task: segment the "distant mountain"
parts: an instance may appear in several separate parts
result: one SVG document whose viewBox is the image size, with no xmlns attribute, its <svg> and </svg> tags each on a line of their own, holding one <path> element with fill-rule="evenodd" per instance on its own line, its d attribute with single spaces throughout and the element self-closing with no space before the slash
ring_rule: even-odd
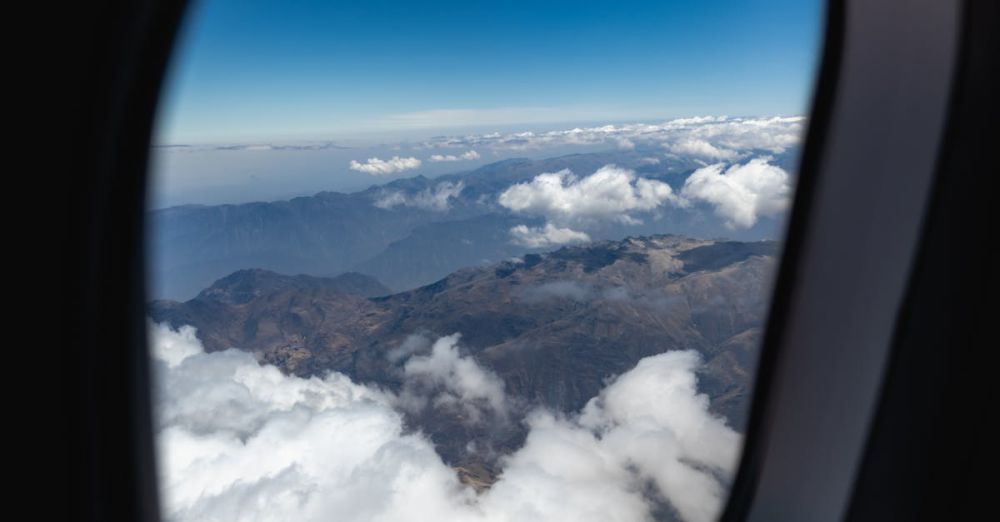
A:
<svg viewBox="0 0 1000 522">
<path fill-rule="evenodd" d="M 370 276 L 354 272 L 345 273 L 332 278 L 323 278 L 304 275 L 288 276 L 261 269 L 243 269 L 219 280 L 199 294 L 198 298 L 233 305 L 245 304 L 260 297 L 286 291 L 323 291 L 333 295 L 346 294 L 364 297 L 372 297 L 388 295 L 392 292 L 376 279 Z"/>
<path fill-rule="evenodd" d="M 527 220 L 507 215 L 487 214 L 467 219 L 429 223 L 418 226 L 406 237 L 391 243 L 380 253 L 357 265 L 352 269 L 371 274 L 391 287 L 405 289 L 436 281 L 461 267 L 490 264 L 525 253 L 525 247 L 511 243 L 509 232 L 510 228 Z"/>
<path fill-rule="evenodd" d="M 278 202 L 234 205 L 176 207 L 152 212 L 150 216 L 153 262 L 152 278 L 155 295 L 188 298 L 217 278 L 242 268 L 264 268 L 287 273 L 303 273 L 315 275 L 335 275 L 377 254 L 391 243 L 407 236 L 413 227 L 440 217 L 439 213 L 418 209 L 383 209 L 373 206 L 372 197 L 359 194 L 320 193 L 314 196 Z"/>
<path fill-rule="evenodd" d="M 656 164 L 645 163 L 647 153 L 636 151 L 615 151 L 571 155 L 541 160 L 511 159 L 485 165 L 474 170 L 430 179 L 420 176 L 394 181 L 350 194 L 325 192 L 284 201 L 208 206 L 187 205 L 149 212 L 152 292 L 156 298 L 188 299 L 216 279 L 242 268 L 263 268 L 279 272 L 331 276 L 350 270 L 373 275 L 396 291 L 411 289 L 434 281 L 466 265 L 495 262 L 534 250 L 511 243 L 504 233 L 515 224 L 532 223 L 531 217 L 514 215 L 497 203 L 496 196 L 513 184 L 531 180 L 539 174 L 567 169 L 584 176 L 610 163 L 634 169 L 643 176 L 664 181 L 678 189 L 688 174 L 700 165 L 689 159 L 664 160 Z M 639 225 L 608 224 L 588 231 L 593 239 L 610 239 L 671 231 L 702 237 L 773 238 L 776 224 L 767 220 L 749 231 L 734 232 L 694 206 L 686 209 L 661 209 Z M 790 161 L 785 157 L 774 160 L 778 163 Z"/>
<path fill-rule="evenodd" d="M 743 427 L 758 345 L 778 246 L 773 242 L 721 242 L 662 235 L 605 241 L 459 270 L 432 284 L 409 291 L 379 297 L 376 282 L 280 275 L 265 271 L 240 271 L 221 279 L 188 302 L 156 301 L 148 309 L 153 321 L 193 325 L 208 351 L 237 347 L 257 354 L 261 359 L 299 376 L 322 375 L 333 369 L 360 381 L 399 391 L 403 383 L 399 351 L 428 349 L 412 340 L 416 334 L 431 340 L 460 331 L 462 351 L 501 377 L 508 395 L 515 399 L 520 414 L 539 404 L 565 412 L 577 411 L 606 384 L 606 379 L 631 369 L 641 358 L 671 350 L 696 349 L 707 361 L 699 388 L 710 396 L 713 410 L 727 417 L 738 430 Z M 469 443 L 506 450 L 519 446 L 525 430 L 521 422 L 469 424 L 453 412 L 432 410 L 407 420 L 433 438 L 446 461 L 488 477 L 494 463 L 469 454 Z"/>
</svg>

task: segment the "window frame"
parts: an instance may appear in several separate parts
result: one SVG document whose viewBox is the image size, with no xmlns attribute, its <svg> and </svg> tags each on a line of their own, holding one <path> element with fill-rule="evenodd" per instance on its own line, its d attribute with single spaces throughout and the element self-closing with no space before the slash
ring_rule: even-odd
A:
<svg viewBox="0 0 1000 522">
<path fill-rule="evenodd" d="M 982 292 L 973 279 L 992 267 L 982 247 L 947 256 L 953 270 L 970 271 L 959 287 L 961 302 L 935 303 L 934 285 L 942 284 L 931 268 L 941 267 L 949 232 L 986 239 L 984 173 L 993 164 L 987 138 L 996 114 L 996 68 L 990 49 L 997 49 L 997 5 L 989 0 L 938 2 L 931 0 L 829 0 L 824 47 L 794 203 L 762 349 L 744 455 L 722 520 L 864 520 L 919 505 L 945 506 L 913 494 L 932 491 L 943 498 L 962 498 L 965 483 L 950 475 L 909 477 L 899 464 L 902 455 L 938 455 L 941 434 L 915 421 L 922 414 L 898 392 L 935 375 L 934 358 L 911 359 L 929 352 L 948 326 L 982 327 Z M 146 339 L 143 240 L 149 142 L 163 76 L 186 2 L 181 0 L 104 1 L 88 6 L 97 16 L 78 21 L 86 36 L 66 47 L 65 68 L 81 111 L 76 116 L 78 169 L 65 173 L 67 219 L 64 234 L 67 286 L 72 301 L 63 369 L 70 468 L 66 507 L 76 520 L 159 520 Z M 817 253 L 841 250 L 855 238 L 850 266 L 863 269 L 865 278 L 841 272 L 817 271 Z M 860 302 L 873 307 L 840 328 L 825 328 L 815 321 L 832 318 Z M 962 397 L 944 389 L 944 399 L 966 399 L 957 412 L 965 415 L 987 406 L 987 397 Z M 923 426 L 905 452 L 892 450 L 902 427 Z M 984 330 L 971 330 L 963 354 L 979 354 L 987 345 Z M 950 382 L 958 382 L 987 365 L 952 364 Z M 927 323 L 913 321 L 939 313 L 946 321 L 921 337 Z M 867 218 L 854 220 L 837 209 L 847 200 Z M 909 158 L 914 169 L 885 169 L 885 162 Z M 831 346 L 848 347 L 833 364 L 823 353 Z M 830 409 L 846 396 L 859 408 Z M 912 184 L 903 190 L 886 190 L 902 177 Z M 967 427 L 945 440 L 959 440 L 974 433 Z M 847 166 L 850 179 L 869 184 L 837 182 Z M 864 291 L 876 304 L 851 299 Z M 888 274 L 893 282 L 880 285 L 876 274 Z M 817 432 L 816 426 L 833 426 L 829 433 Z M 890 491 L 878 489 L 886 481 L 894 482 Z M 975 505 L 968 489 L 965 506 Z"/>
</svg>

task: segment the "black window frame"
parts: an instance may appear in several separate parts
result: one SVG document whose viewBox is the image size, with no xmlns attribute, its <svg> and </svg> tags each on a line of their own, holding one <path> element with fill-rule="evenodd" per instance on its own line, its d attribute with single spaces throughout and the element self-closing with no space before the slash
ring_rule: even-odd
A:
<svg viewBox="0 0 1000 522">
<path fill-rule="evenodd" d="M 823 49 L 797 188 L 762 350 L 744 455 L 722 520 L 959 520 L 985 506 L 989 448 L 983 430 L 994 409 L 988 387 L 985 303 L 996 290 L 986 176 L 997 170 L 990 156 L 997 117 L 998 6 L 991 0 L 940 1 L 936 0 L 829 0 Z M 78 168 L 65 173 L 64 273 L 70 301 L 62 361 L 69 471 L 64 505 L 71 520 L 159 521 L 146 340 L 143 234 L 150 138 L 164 73 L 186 2 L 179 0 L 95 1 L 91 15 L 77 22 L 85 35 L 68 45 L 60 62 L 72 75 L 79 111 L 74 117 Z M 863 271 L 877 265 L 897 281 L 888 287 L 829 269 L 827 282 L 810 266 L 826 244 L 845 245 L 852 233 L 857 239 L 847 264 Z M 812 321 L 851 313 L 854 320 L 834 329 L 817 327 L 825 338 L 793 346 L 810 335 Z M 819 347 L 837 344 L 830 336 L 862 343 L 864 349 L 846 350 L 842 360 L 827 359 Z M 833 177 L 847 165 L 862 169 L 875 165 L 858 178 L 875 185 L 838 185 Z M 830 196 L 869 217 L 870 223 L 831 210 Z M 864 313 L 835 307 L 868 302 L 851 299 L 852 292 L 879 302 Z M 822 389 L 856 379 L 859 371 L 865 378 L 836 392 Z M 892 171 L 893 160 L 905 162 L 912 160 L 905 172 Z M 893 181 L 910 183 L 901 191 L 884 190 Z M 834 299 L 815 294 L 817 288 L 830 288 Z M 857 407 L 856 411 L 831 403 L 831 397 Z M 943 386 L 926 390 L 931 379 Z"/>
</svg>

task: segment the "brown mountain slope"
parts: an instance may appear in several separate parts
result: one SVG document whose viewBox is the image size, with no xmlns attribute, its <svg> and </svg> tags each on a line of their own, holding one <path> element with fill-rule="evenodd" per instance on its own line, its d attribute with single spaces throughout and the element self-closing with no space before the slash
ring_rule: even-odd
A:
<svg viewBox="0 0 1000 522">
<path fill-rule="evenodd" d="M 432 285 L 385 297 L 367 298 L 346 292 L 317 278 L 298 279 L 262 271 L 241 271 L 219 281 L 190 302 L 152 302 L 149 312 L 154 321 L 194 325 L 209 352 L 234 347 L 256 353 L 262 359 L 298 376 L 319 375 L 334 369 L 355 379 L 399 391 L 403 384 L 401 347 L 427 351 L 427 343 L 413 342 L 417 335 L 430 340 L 461 332 L 461 350 L 500 377 L 514 405 L 512 419 L 471 422 L 459 409 L 429 408 L 407 419 L 432 437 L 447 461 L 460 465 L 490 464 L 490 458 L 470 458 L 469 443 L 502 451 L 518 445 L 523 434 L 518 415 L 539 404 L 565 412 L 576 411 L 601 390 L 608 378 L 629 370 L 643 357 L 671 350 L 697 349 L 707 360 L 700 387 L 711 397 L 714 410 L 726 416 L 737 429 L 742 428 L 777 247 L 774 242 L 716 242 L 673 236 L 655 236 L 593 243 L 482 267 L 463 269 Z"/>
</svg>

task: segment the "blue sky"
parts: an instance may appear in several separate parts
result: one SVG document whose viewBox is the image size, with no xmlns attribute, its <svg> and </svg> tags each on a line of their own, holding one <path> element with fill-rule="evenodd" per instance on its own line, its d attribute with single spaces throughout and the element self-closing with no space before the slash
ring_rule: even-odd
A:
<svg viewBox="0 0 1000 522">
<path fill-rule="evenodd" d="M 193 4 L 179 42 L 160 113 L 157 141 L 162 144 L 308 139 L 381 140 L 410 135 L 458 132 L 465 129 L 540 128 L 561 123 L 643 121 L 697 115 L 789 115 L 805 113 L 821 38 L 822 8 L 817 0 L 724 1 L 574 2 L 439 2 L 202 0 Z"/>
</svg>

